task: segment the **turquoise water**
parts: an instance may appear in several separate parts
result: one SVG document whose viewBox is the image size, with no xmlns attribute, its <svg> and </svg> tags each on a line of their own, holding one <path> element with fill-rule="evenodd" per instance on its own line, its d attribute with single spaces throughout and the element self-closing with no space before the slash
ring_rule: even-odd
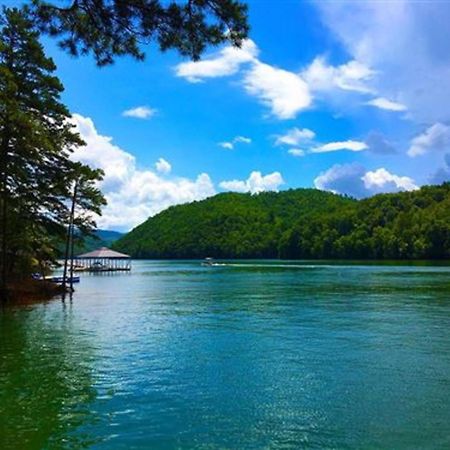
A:
<svg viewBox="0 0 450 450">
<path fill-rule="evenodd" d="M 111 449 L 291 449 L 304 448 L 375 449 L 450 448 L 450 266 L 378 266 L 251 262 L 219 267 L 203 267 L 197 262 L 137 261 L 130 274 L 84 275 L 71 302 L 57 300 L 32 306 L 0 310 L 0 449 L 80 448 Z"/>
</svg>

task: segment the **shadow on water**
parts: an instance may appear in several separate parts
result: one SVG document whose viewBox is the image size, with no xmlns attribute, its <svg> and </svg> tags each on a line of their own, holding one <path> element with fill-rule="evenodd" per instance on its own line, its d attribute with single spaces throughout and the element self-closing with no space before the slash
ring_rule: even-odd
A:
<svg viewBox="0 0 450 450">
<path fill-rule="evenodd" d="M 86 427 L 95 422 L 96 417 L 90 406 L 96 397 L 90 365 L 95 355 L 89 341 L 89 335 L 74 329 L 70 302 L 62 303 L 55 300 L 39 307 L 17 308 L 6 308 L 0 311 L 0 449 L 10 449 L 27 450 L 47 448 L 66 449 L 86 448 L 95 442 L 88 433 L 80 432 L 80 427 Z"/>
</svg>

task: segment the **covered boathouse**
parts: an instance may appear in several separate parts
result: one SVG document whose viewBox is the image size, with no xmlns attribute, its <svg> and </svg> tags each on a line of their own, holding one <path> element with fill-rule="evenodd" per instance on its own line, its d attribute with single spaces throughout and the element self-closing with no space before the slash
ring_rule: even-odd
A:
<svg viewBox="0 0 450 450">
<path fill-rule="evenodd" d="M 130 256 L 110 249 L 106 247 L 102 247 L 102 248 L 86 253 L 79 255 L 75 257 L 75 264 L 74 271 L 106 272 L 121 271 L 131 271 L 131 258 Z"/>
</svg>

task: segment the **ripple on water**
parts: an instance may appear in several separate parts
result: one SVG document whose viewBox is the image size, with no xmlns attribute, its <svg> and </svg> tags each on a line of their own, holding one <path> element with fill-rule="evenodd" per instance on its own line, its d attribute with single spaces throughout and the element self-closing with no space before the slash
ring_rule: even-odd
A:
<svg viewBox="0 0 450 450">
<path fill-rule="evenodd" d="M 104 449 L 153 448 L 450 448 L 448 425 L 450 421 L 450 291 L 448 267 L 375 266 L 258 262 L 240 263 L 219 267 L 202 267 L 196 262 L 161 262 L 135 261 L 132 273 L 105 277 L 83 275 L 72 303 L 53 302 L 24 309 L 5 310 L 0 313 L 0 448 L 92 448 Z"/>
</svg>

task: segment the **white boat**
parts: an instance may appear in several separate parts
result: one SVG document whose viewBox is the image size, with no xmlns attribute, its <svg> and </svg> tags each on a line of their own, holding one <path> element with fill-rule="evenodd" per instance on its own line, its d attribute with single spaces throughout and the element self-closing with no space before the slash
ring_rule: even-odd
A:
<svg viewBox="0 0 450 450">
<path fill-rule="evenodd" d="M 208 257 L 204 259 L 204 260 L 201 264 L 202 266 L 206 266 L 210 267 L 214 265 L 215 263 L 213 258 L 212 257 Z"/>
</svg>

